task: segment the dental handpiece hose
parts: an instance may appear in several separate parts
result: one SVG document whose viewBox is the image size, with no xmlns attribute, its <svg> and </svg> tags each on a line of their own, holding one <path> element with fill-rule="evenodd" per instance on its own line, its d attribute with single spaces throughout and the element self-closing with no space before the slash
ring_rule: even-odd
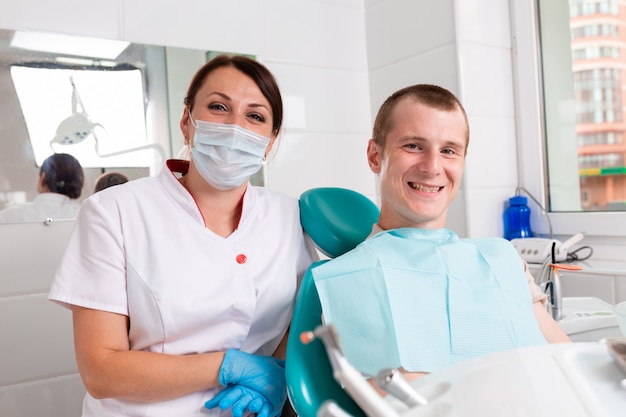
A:
<svg viewBox="0 0 626 417">
<path fill-rule="evenodd" d="M 301 340 L 306 344 L 316 338 L 320 339 L 324 345 L 330 362 L 333 373 L 333 377 L 352 398 L 361 409 L 370 417 L 398 417 L 398 413 L 388 404 L 383 399 L 357 369 L 353 367 L 343 355 L 340 345 L 338 336 L 332 325 L 321 325 L 311 332 L 305 332 L 301 334 Z"/>
<path fill-rule="evenodd" d="M 340 365 L 332 371 L 335 379 L 341 383 L 343 387 L 359 406 L 371 417 L 390 417 L 397 416 L 396 411 L 382 399 L 370 384 L 363 378 L 362 374 L 358 371 L 342 356 L 336 358 L 336 362 Z M 329 351 L 329 355 L 333 354 Z"/>
</svg>

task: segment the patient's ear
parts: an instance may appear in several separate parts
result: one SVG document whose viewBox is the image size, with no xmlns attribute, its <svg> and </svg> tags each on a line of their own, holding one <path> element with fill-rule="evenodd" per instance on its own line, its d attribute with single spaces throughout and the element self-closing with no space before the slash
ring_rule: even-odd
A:
<svg viewBox="0 0 626 417">
<path fill-rule="evenodd" d="M 368 143 L 367 153 L 367 157 L 370 168 L 374 174 L 379 174 L 381 169 L 382 150 L 378 144 L 371 138 Z"/>
</svg>

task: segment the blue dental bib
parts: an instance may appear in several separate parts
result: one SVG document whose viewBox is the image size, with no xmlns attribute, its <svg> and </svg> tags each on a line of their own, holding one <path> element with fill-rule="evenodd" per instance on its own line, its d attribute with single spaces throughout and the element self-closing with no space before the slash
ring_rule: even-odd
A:
<svg viewBox="0 0 626 417">
<path fill-rule="evenodd" d="M 375 375 L 381 368 L 401 366 L 408 371 L 432 372 L 474 357 L 519 347 L 546 343 L 533 313 L 532 300 L 520 258 L 514 248 L 508 241 L 498 238 L 474 239 L 459 239 L 455 233 L 446 229 L 430 230 L 403 228 L 382 232 L 367 240 L 348 253 L 314 268 L 312 272 L 319 295 L 326 323 L 332 323 L 338 330 L 345 356 L 357 369 L 368 375 Z"/>
</svg>

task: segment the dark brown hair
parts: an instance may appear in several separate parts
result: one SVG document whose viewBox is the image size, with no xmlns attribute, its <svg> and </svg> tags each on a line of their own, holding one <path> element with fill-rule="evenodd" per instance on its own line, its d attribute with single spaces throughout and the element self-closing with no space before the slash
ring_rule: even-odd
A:
<svg viewBox="0 0 626 417">
<path fill-rule="evenodd" d="M 257 61 L 250 58 L 238 55 L 227 55 L 223 54 L 213 58 L 197 71 L 190 84 L 184 102 L 191 112 L 193 108 L 195 97 L 206 78 L 213 71 L 222 67 L 233 67 L 245 74 L 253 80 L 269 103 L 272 111 L 272 129 L 273 133 L 278 134 L 282 125 L 283 113 L 283 106 L 281 94 L 277 83 L 271 72 L 264 66 Z"/>
<path fill-rule="evenodd" d="M 439 110 L 452 112 L 458 110 L 463 114 L 467 128 L 467 146 L 469 143 L 469 125 L 466 113 L 464 107 L 454 94 L 443 88 L 435 85 L 425 84 L 418 84 L 412 86 L 406 87 L 397 91 L 387 98 L 380 108 L 377 114 L 374 125 L 372 137 L 375 143 L 384 149 L 385 141 L 388 134 L 392 127 L 393 120 L 392 115 L 393 111 L 401 100 L 408 98 L 425 105 Z"/>
<path fill-rule="evenodd" d="M 78 160 L 71 155 L 63 153 L 58 153 L 52 155 L 45 160 L 41 166 L 40 173 L 45 173 L 44 183 L 50 192 L 62 194 L 72 199 L 76 199 L 80 197 L 84 182 L 84 174 L 83 169 Z"/>
<path fill-rule="evenodd" d="M 101 191 L 112 186 L 119 185 L 128 182 L 128 177 L 122 173 L 116 172 L 110 171 L 112 172 L 106 172 L 100 175 L 97 179 L 95 183 L 94 189 L 94 193 Z"/>
</svg>

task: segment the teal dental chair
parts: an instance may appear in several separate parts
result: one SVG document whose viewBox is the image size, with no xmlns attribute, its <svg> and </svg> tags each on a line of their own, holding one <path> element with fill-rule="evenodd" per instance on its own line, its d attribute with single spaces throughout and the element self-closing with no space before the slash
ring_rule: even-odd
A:
<svg viewBox="0 0 626 417">
<path fill-rule="evenodd" d="M 304 345 L 300 339 L 300 334 L 314 329 L 321 324 L 322 310 L 310 269 L 328 260 L 322 260 L 313 264 L 302 280 L 296 300 L 287 346 L 286 365 L 286 374 L 288 394 L 292 406 L 299 417 L 316 417 L 318 410 L 326 400 L 331 400 L 353 416 L 357 417 L 366 415 L 335 380 L 324 345 L 319 339 Z M 378 220 L 379 208 L 370 200 L 361 194 L 351 190 L 340 188 L 316 188 L 304 192 L 300 197 L 300 213 L 302 226 L 313 243 L 322 253 L 330 258 L 336 257 L 354 248 L 370 234 L 372 227 Z"/>
</svg>

